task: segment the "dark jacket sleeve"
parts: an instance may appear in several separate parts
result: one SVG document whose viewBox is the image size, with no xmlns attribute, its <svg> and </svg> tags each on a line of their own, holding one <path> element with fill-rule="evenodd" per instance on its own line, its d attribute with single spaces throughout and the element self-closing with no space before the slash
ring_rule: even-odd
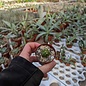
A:
<svg viewBox="0 0 86 86">
<path fill-rule="evenodd" d="M 0 73 L 0 86 L 39 86 L 40 83 L 42 78 L 43 78 L 43 74 L 41 70 L 40 70 L 35 66 L 31 63 L 23 58 L 19 56 L 15 58 L 14 58 L 8 68 L 4 70 Z"/>
</svg>

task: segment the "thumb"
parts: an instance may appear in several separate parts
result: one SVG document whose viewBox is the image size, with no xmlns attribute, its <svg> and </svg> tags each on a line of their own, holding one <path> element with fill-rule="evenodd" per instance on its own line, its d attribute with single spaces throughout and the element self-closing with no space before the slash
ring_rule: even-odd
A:
<svg viewBox="0 0 86 86">
<path fill-rule="evenodd" d="M 53 61 L 49 63 L 39 67 L 40 70 L 45 74 L 53 69 L 53 67 L 57 64 L 55 63 L 57 62 Z"/>
</svg>

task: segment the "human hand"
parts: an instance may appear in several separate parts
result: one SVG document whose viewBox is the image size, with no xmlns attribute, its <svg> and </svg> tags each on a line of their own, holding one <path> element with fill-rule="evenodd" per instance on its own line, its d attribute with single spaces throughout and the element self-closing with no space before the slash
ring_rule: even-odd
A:
<svg viewBox="0 0 86 86">
<path fill-rule="evenodd" d="M 24 58 L 30 62 L 33 62 L 38 61 L 36 57 L 35 56 L 31 56 L 32 53 L 35 52 L 36 49 L 40 44 L 36 42 L 30 42 L 26 44 L 19 56 L 23 57 Z M 52 70 L 52 68 L 57 64 L 55 63 L 57 62 L 53 61 L 49 63 L 39 67 L 38 68 L 45 74 L 51 70 Z"/>
</svg>

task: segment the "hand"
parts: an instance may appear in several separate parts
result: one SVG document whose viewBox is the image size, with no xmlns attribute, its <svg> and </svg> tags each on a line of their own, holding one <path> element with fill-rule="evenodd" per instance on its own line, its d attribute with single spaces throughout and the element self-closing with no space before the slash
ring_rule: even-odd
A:
<svg viewBox="0 0 86 86">
<path fill-rule="evenodd" d="M 21 53 L 22 54 L 18 55 L 24 58 L 30 62 L 33 62 L 38 61 L 36 57 L 35 56 L 31 56 L 32 53 L 36 51 L 35 50 L 40 44 L 36 42 L 30 42 L 26 44 Z M 57 62 L 53 61 L 49 63 L 39 67 L 38 68 L 45 74 L 51 70 L 52 70 L 52 68 L 57 64 L 55 63 Z"/>
</svg>

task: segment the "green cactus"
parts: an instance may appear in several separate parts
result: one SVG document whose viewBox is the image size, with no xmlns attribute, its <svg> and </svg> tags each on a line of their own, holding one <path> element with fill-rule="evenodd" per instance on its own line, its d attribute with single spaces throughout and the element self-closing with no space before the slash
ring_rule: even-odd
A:
<svg viewBox="0 0 86 86">
<path fill-rule="evenodd" d="M 42 57 L 43 57 L 47 58 L 50 54 L 50 51 L 46 48 L 44 49 L 43 49 L 41 53 Z"/>
</svg>

